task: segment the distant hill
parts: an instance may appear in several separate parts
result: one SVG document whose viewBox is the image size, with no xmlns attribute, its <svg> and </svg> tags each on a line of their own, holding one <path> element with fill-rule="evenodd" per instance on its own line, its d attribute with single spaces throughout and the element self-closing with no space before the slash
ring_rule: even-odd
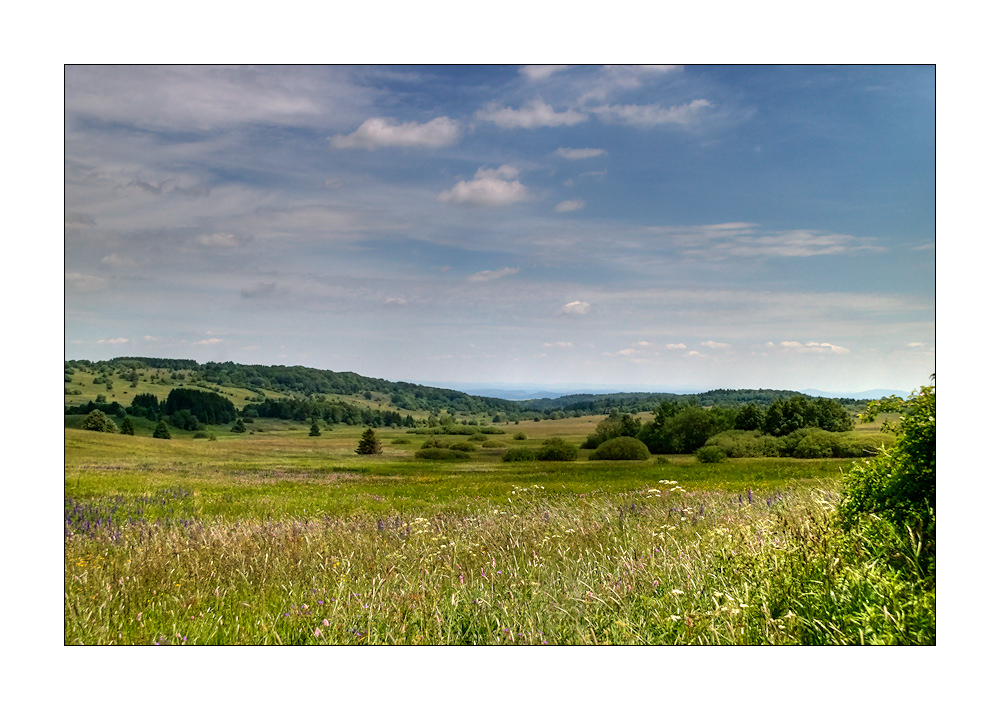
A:
<svg viewBox="0 0 1000 710">
<path fill-rule="evenodd" d="M 873 389 L 860 392 L 829 392 L 812 389 L 807 389 L 800 392 L 812 396 L 828 398 L 848 398 L 862 400 L 869 400 L 878 399 L 895 395 L 905 399 L 911 393 L 901 390 L 879 389 Z"/>
<path fill-rule="evenodd" d="M 579 416 L 605 413 L 612 409 L 633 413 L 656 409 L 663 400 L 687 401 L 703 406 L 740 406 L 752 402 L 764 407 L 779 398 L 823 396 L 848 404 L 893 393 L 903 396 L 909 393 L 886 390 L 872 390 L 847 396 L 810 390 L 803 392 L 766 389 L 719 389 L 697 393 L 610 392 L 601 390 L 571 394 L 527 388 L 522 391 L 484 386 L 472 393 L 446 388 L 366 377 L 352 372 L 336 372 L 301 366 L 271 365 L 247 365 L 230 362 L 208 362 L 203 364 L 187 359 L 149 358 L 136 356 L 93 362 L 86 360 L 66 361 L 66 403 L 79 405 L 104 392 L 107 383 L 108 398 L 126 406 L 136 394 L 147 392 L 163 399 L 172 387 L 196 387 L 213 390 L 231 399 L 238 408 L 262 408 L 261 403 L 279 398 L 322 402 L 324 398 L 342 400 L 347 405 L 416 414 L 446 412 L 454 417 L 507 421 L 529 416 Z"/>
</svg>

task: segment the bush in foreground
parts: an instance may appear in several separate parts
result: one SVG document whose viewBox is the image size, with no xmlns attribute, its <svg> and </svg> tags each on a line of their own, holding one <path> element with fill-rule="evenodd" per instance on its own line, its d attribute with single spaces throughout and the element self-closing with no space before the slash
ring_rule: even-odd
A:
<svg viewBox="0 0 1000 710">
<path fill-rule="evenodd" d="M 892 447 L 885 448 L 873 459 L 854 465 L 845 477 L 843 498 L 838 508 L 845 528 L 883 527 L 905 546 L 910 540 L 909 553 L 919 569 L 933 570 L 935 552 L 936 454 L 935 386 L 920 387 L 919 393 L 905 401 L 895 397 L 871 403 L 862 420 L 871 421 L 881 412 L 898 411 L 902 413 L 898 426 L 899 438 Z"/>
<path fill-rule="evenodd" d="M 602 442 L 590 456 L 589 460 L 646 460 L 651 456 L 646 444 L 633 437 L 621 436 Z"/>
</svg>

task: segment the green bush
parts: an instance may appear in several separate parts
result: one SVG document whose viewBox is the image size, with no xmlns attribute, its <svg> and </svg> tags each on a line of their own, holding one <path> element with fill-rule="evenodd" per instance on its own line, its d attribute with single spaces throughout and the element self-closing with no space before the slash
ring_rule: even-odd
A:
<svg viewBox="0 0 1000 710">
<path fill-rule="evenodd" d="M 451 444 L 448 448 L 452 450 L 459 451 L 471 452 L 476 450 L 476 445 L 467 441 L 462 442 L 458 442 Z"/>
<path fill-rule="evenodd" d="M 124 435 L 130 435 L 134 436 L 135 434 L 134 426 L 132 420 L 126 416 L 123 420 L 120 426 L 120 433 Z"/>
<path fill-rule="evenodd" d="M 872 421 L 880 412 L 897 411 L 902 413 L 898 426 L 899 436 L 893 446 L 884 448 L 875 458 L 854 465 L 845 477 L 839 512 L 845 528 L 876 526 L 882 521 L 889 526 L 899 540 L 912 540 L 912 554 L 922 570 L 932 569 L 934 564 L 936 527 L 936 398 L 934 386 L 920 388 L 919 392 L 905 401 L 898 398 L 890 398 L 871 403 L 861 420 Z"/>
<path fill-rule="evenodd" d="M 725 461 L 727 457 L 724 451 L 719 446 L 703 446 L 695 451 L 695 455 L 701 463 L 720 463 Z"/>
<path fill-rule="evenodd" d="M 158 423 L 152 434 L 153 438 L 166 439 L 170 439 L 171 437 L 166 422 L 161 418 Z"/>
<path fill-rule="evenodd" d="M 512 438 L 515 440 L 522 441 L 527 439 L 526 435 L 522 432 L 515 432 Z"/>
<path fill-rule="evenodd" d="M 651 456 L 646 444 L 633 437 L 623 436 L 608 440 L 600 444 L 590 456 L 589 460 L 646 460 Z"/>
<path fill-rule="evenodd" d="M 536 456 L 537 460 L 544 461 L 573 461 L 577 459 L 577 447 L 559 437 L 553 437 L 544 441 Z"/>
<path fill-rule="evenodd" d="M 487 438 L 484 434 L 476 434 L 469 437 L 468 441 L 473 442 L 482 442 L 487 440 Z"/>
<path fill-rule="evenodd" d="M 512 462 L 531 461 L 536 460 L 536 453 L 533 449 L 526 447 L 513 447 L 506 452 L 502 460 L 505 462 Z"/>
<path fill-rule="evenodd" d="M 193 439 L 207 439 L 210 437 L 209 436 L 206 432 L 202 431 L 198 431 L 194 434 Z"/>
<path fill-rule="evenodd" d="M 441 448 L 427 448 L 418 450 L 415 454 L 415 457 L 420 459 L 435 460 L 461 460 L 470 458 L 469 454 L 463 451 L 459 451 L 451 449 Z"/>
<path fill-rule="evenodd" d="M 84 419 L 81 425 L 83 429 L 93 431 L 108 433 L 118 433 L 118 428 L 112 419 L 99 410 L 95 409 L 88 414 Z"/>
<path fill-rule="evenodd" d="M 448 448 L 448 444 L 442 440 L 432 437 L 421 445 L 421 449 L 437 448 L 444 449 Z"/>
<path fill-rule="evenodd" d="M 505 446 L 504 442 L 493 440 L 488 440 L 482 443 L 482 448 L 504 448 Z"/>
</svg>

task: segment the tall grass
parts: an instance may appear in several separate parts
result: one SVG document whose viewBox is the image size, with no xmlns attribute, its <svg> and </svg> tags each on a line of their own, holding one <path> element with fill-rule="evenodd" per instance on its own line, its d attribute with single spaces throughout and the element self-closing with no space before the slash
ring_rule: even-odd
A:
<svg viewBox="0 0 1000 710">
<path fill-rule="evenodd" d="M 838 533 L 830 521 L 836 486 L 785 486 L 767 491 L 687 490 L 675 481 L 662 478 L 657 484 L 634 490 L 565 492 L 540 483 L 508 486 L 502 503 L 471 497 L 437 512 L 383 513 L 367 510 L 333 516 L 306 514 L 264 520 L 228 515 L 204 516 L 190 490 L 178 485 L 148 494 L 120 494 L 67 501 L 65 556 L 65 643 L 74 644 L 825 644 L 934 643 L 934 584 L 866 540 Z"/>
</svg>

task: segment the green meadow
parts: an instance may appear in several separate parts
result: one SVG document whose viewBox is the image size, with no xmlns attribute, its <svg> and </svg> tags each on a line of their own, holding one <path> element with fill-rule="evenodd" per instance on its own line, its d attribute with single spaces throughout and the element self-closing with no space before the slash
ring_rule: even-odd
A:
<svg viewBox="0 0 1000 710">
<path fill-rule="evenodd" d="M 355 453 L 364 427 L 325 426 L 318 437 L 309 435 L 309 423 L 257 419 L 245 435 L 209 425 L 200 437 L 174 430 L 169 440 L 151 438 L 152 423 L 136 417 L 136 436 L 79 430 L 79 414 L 65 418 L 65 644 L 932 644 L 935 640 L 935 590 L 917 541 L 877 539 L 836 525 L 836 508 L 851 460 L 773 458 L 701 463 L 692 455 L 654 456 L 644 461 L 590 461 L 582 449 L 575 461 L 502 461 L 511 446 L 537 447 L 555 435 L 579 446 L 603 416 L 505 424 L 502 434 L 436 436 L 449 445 L 464 442 L 469 459 L 433 462 L 415 457 L 430 435 L 401 429 L 377 429 L 383 453 L 364 457 Z"/>
</svg>

